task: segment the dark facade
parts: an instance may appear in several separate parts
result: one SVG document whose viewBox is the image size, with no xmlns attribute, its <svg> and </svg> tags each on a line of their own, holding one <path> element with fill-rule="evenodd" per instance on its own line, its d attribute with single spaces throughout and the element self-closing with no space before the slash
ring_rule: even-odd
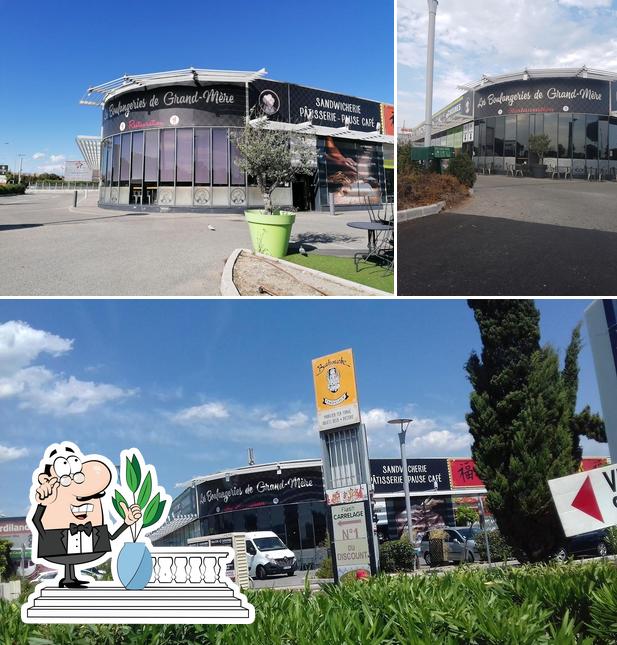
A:
<svg viewBox="0 0 617 645">
<path fill-rule="evenodd" d="M 617 83 L 593 78 L 573 77 L 550 77 L 531 78 L 491 84 L 469 92 L 452 104 L 449 110 L 437 114 L 433 122 L 434 128 L 439 130 L 432 135 L 433 144 L 450 146 L 471 154 L 478 169 L 489 167 L 496 172 L 507 172 L 509 167 L 538 163 L 539 159 L 529 149 L 530 135 L 546 134 L 550 141 L 549 149 L 544 157 L 544 163 L 550 168 L 569 171 L 572 177 L 588 178 L 589 174 L 615 179 L 617 175 L 617 118 L 611 115 L 611 98 L 617 88 Z M 451 127 L 445 127 L 454 115 L 460 121 Z M 471 104 L 474 113 L 465 112 L 462 106 Z M 465 115 L 470 119 L 465 123 L 459 123 Z"/>
<path fill-rule="evenodd" d="M 315 146 L 317 166 L 313 177 L 301 177 L 291 185 L 275 189 L 274 200 L 277 205 L 293 206 L 301 210 L 326 210 L 331 198 L 339 208 L 358 207 L 367 198 L 376 203 L 386 200 L 391 194 L 393 169 L 384 163 L 384 147 L 392 148 L 391 144 L 371 141 L 375 134 L 392 134 L 391 107 L 380 103 L 287 83 L 260 79 L 245 83 L 212 83 L 180 84 L 112 92 L 103 105 L 103 136 L 101 152 L 101 172 L 100 205 L 118 208 L 181 210 L 237 210 L 264 205 L 257 187 L 235 164 L 239 154 L 233 141 L 233 132 L 242 127 L 247 116 L 266 115 L 272 122 L 313 125 L 312 131 L 294 134 Z M 335 130 L 346 126 L 355 133 L 351 139 L 336 135 Z M 392 158 L 391 150 L 386 150 L 386 158 Z"/>
</svg>

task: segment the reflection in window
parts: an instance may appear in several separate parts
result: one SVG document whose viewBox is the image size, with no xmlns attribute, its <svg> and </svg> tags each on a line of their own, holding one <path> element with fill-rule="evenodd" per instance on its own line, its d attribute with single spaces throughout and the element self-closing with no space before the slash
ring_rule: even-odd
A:
<svg viewBox="0 0 617 645">
<path fill-rule="evenodd" d="M 115 185 L 119 179 L 120 159 L 120 135 L 113 136 L 112 172 L 112 181 Z"/>
<path fill-rule="evenodd" d="M 128 185 L 130 168 L 131 148 L 131 133 L 126 133 L 122 135 L 121 142 L 121 154 L 120 177 L 120 185 Z"/>
<path fill-rule="evenodd" d="M 146 182 L 156 182 L 158 178 L 158 159 L 159 137 L 159 132 L 155 130 L 150 130 L 145 132 L 145 168 L 144 177 Z"/>
<path fill-rule="evenodd" d="M 195 176 L 195 185 L 210 185 L 210 140 L 211 130 L 208 128 L 197 128 L 195 131 L 195 161 L 194 159 L 195 166 L 194 170 Z"/>
<path fill-rule="evenodd" d="M 239 158 L 240 154 L 236 144 L 230 136 L 230 161 L 231 181 L 231 185 L 238 185 L 243 186 L 245 183 L 245 176 L 243 171 L 237 166 L 236 162 Z"/>
<path fill-rule="evenodd" d="M 526 160 L 528 156 L 529 121 L 529 114 L 517 114 L 516 139 L 516 155 L 520 161 Z"/>
<path fill-rule="evenodd" d="M 137 132 L 132 135 L 133 139 L 132 144 L 132 153 L 131 176 L 132 182 L 141 183 L 143 171 L 143 146 L 144 136 L 143 132 Z"/>
<path fill-rule="evenodd" d="M 600 116 L 598 123 L 598 142 L 599 156 L 600 160 L 606 160 L 609 158 L 608 153 L 609 144 L 608 137 L 608 116 Z"/>
<path fill-rule="evenodd" d="M 503 157 L 504 153 L 505 122 L 505 117 L 501 116 L 496 118 L 495 129 L 494 149 L 494 153 L 495 157 Z"/>
<path fill-rule="evenodd" d="M 212 131 L 212 169 L 213 185 L 225 186 L 228 185 L 228 133 L 227 129 L 221 128 L 214 128 Z"/>
<path fill-rule="evenodd" d="M 559 158 L 570 159 L 572 155 L 572 115 L 566 114 L 559 114 L 558 121 L 558 154 Z"/>
<path fill-rule="evenodd" d="M 549 148 L 545 155 L 545 158 L 553 158 L 557 157 L 558 133 L 558 114 L 556 113 L 544 114 L 544 133 L 549 137 L 550 141 Z"/>
<path fill-rule="evenodd" d="M 494 154 L 495 123 L 495 117 L 491 117 L 486 119 L 486 156 L 493 156 Z"/>
<path fill-rule="evenodd" d="M 287 545 L 291 550 L 300 549 L 300 537 L 298 525 L 298 509 L 297 505 L 287 505 L 284 509 L 287 540 Z"/>
<path fill-rule="evenodd" d="M 587 115 L 586 120 L 586 158 L 589 160 L 598 160 L 598 116 L 594 115 Z"/>
<path fill-rule="evenodd" d="M 579 114 L 574 114 L 572 120 L 572 135 L 573 157 L 576 159 L 585 159 L 585 115 Z"/>
<path fill-rule="evenodd" d="M 177 185 L 192 185 L 193 150 L 193 130 L 188 128 L 177 129 L 177 156 L 176 160 L 177 168 Z"/>
<path fill-rule="evenodd" d="M 173 184 L 174 180 L 175 160 L 175 130 L 171 129 L 167 129 L 160 132 L 160 184 L 164 184 L 168 185 Z"/>
</svg>

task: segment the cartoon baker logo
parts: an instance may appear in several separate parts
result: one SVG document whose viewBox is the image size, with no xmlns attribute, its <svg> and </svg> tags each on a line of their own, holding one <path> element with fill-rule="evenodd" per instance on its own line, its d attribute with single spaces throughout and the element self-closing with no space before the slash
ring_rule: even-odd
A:
<svg viewBox="0 0 617 645">
<path fill-rule="evenodd" d="M 327 369 L 326 376 L 328 390 L 334 395 L 341 389 L 341 380 L 339 368 L 332 366 Z M 325 397 L 322 399 L 322 403 L 329 406 L 336 406 L 348 399 L 350 395 L 346 391 L 336 398 L 331 398 Z"/>
<path fill-rule="evenodd" d="M 67 442 L 49 448 L 33 478 L 33 486 L 31 518 L 36 546 L 36 556 L 47 564 L 60 565 L 65 569 L 58 586 L 73 588 L 87 585 L 89 581 L 78 579 L 75 567 L 100 560 L 108 556 L 112 542 L 142 518 L 142 510 L 139 504 L 120 503 L 123 519 L 112 531 L 106 524 L 103 500 L 112 481 L 116 479 L 115 467 L 107 459 L 98 455 L 84 456 L 76 445 Z"/>
<path fill-rule="evenodd" d="M 41 580 L 22 606 L 21 617 L 25 623 L 105 623 L 109 624 L 142 623 L 232 623 L 247 624 L 254 621 L 254 609 L 236 584 L 227 577 L 227 564 L 234 560 L 234 551 L 227 547 L 171 547 L 153 546 L 150 538 L 166 522 L 172 501 L 159 484 L 154 466 L 146 464 L 138 448 L 123 450 L 119 457 L 121 476 L 108 458 L 94 454 L 84 455 L 75 443 L 63 442 L 48 447 L 32 477 L 30 496 L 31 508 L 26 520 L 33 536 L 32 558 L 35 563 L 53 567 L 58 572 L 56 580 Z M 92 580 L 84 566 L 90 567 L 111 558 L 112 580 Z M 108 524 L 109 517 L 116 519 Z"/>
<path fill-rule="evenodd" d="M 276 92 L 270 89 L 266 89 L 261 92 L 258 101 L 260 110 L 267 116 L 271 116 L 277 113 L 280 108 L 280 100 Z"/>
</svg>

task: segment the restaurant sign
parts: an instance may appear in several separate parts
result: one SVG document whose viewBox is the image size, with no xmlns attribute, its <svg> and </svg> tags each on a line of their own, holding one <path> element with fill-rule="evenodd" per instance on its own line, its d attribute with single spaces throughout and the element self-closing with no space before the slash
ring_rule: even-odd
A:
<svg viewBox="0 0 617 645">
<path fill-rule="evenodd" d="M 473 119 L 473 111 L 474 105 L 473 96 L 473 92 L 469 91 L 464 94 L 433 116 L 432 123 L 434 128 L 455 122 L 459 122 L 465 119 Z"/>
<path fill-rule="evenodd" d="M 369 543 L 367 504 L 363 502 L 331 506 L 331 513 L 333 529 L 335 562 L 338 581 L 344 575 L 352 571 L 363 570 L 367 575 L 371 575 L 371 553 Z"/>
<path fill-rule="evenodd" d="M 121 132 L 153 128 L 193 126 L 217 126 L 242 125 L 246 111 L 246 88 L 244 84 L 223 84 L 203 83 L 198 86 L 168 86 L 147 90 L 124 93 L 106 102 L 103 111 L 103 138 Z"/>
<path fill-rule="evenodd" d="M 274 470 L 236 475 L 203 482 L 197 486 L 198 505 L 200 517 L 220 513 L 274 505 L 324 500 L 324 491 L 321 467 L 312 468 L 285 469 L 279 474 Z"/>
<path fill-rule="evenodd" d="M 475 118 L 509 114 L 553 112 L 603 114 L 608 115 L 610 92 L 609 82 L 594 79 L 574 78 L 562 79 L 530 79 L 526 81 L 514 81 L 486 87 L 475 91 L 474 96 L 474 110 Z"/>
<path fill-rule="evenodd" d="M 429 493 L 434 490 L 437 483 L 437 490 L 450 490 L 450 483 L 447 459 L 407 459 L 407 465 L 409 476 L 410 493 L 425 492 Z M 370 459 L 371 483 L 376 494 L 403 492 L 402 466 L 400 459 Z"/>
<path fill-rule="evenodd" d="M 360 412 L 356 386 L 353 354 L 351 348 L 312 360 L 313 377 L 316 401 L 318 428 L 322 431 L 360 423 Z"/>
</svg>

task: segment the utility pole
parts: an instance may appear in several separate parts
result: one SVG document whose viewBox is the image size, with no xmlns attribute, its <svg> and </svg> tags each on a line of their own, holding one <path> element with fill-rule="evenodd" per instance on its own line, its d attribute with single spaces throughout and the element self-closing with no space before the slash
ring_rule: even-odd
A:
<svg viewBox="0 0 617 645">
<path fill-rule="evenodd" d="M 23 162 L 23 158 L 25 155 L 20 153 L 18 156 L 19 156 L 20 160 L 19 170 L 18 179 L 18 184 L 22 183 L 21 182 L 22 166 Z"/>
<path fill-rule="evenodd" d="M 431 146 L 432 123 L 432 108 L 433 86 L 434 51 L 435 35 L 435 23 L 438 4 L 438 0 L 428 0 L 429 20 L 429 26 L 427 46 L 427 62 L 426 85 L 425 120 L 425 136 L 424 143 L 425 147 Z"/>
</svg>

